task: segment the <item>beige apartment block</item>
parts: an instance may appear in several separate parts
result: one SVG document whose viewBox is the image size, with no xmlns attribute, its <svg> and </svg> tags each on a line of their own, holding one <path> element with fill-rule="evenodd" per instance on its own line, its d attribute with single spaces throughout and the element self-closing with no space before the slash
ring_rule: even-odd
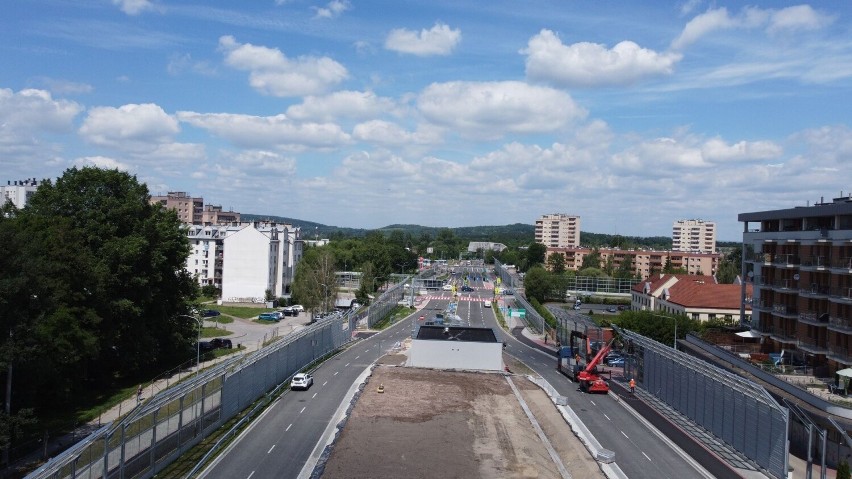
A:
<svg viewBox="0 0 852 479">
<path fill-rule="evenodd" d="M 661 273 L 665 267 L 667 262 L 670 262 L 672 268 L 682 268 L 690 275 L 714 275 L 718 268 L 721 255 L 717 253 L 705 253 L 674 251 L 637 250 L 626 250 L 610 248 L 601 248 L 597 250 L 601 256 L 601 267 L 612 257 L 613 267 L 617 269 L 628 256 L 632 257 L 634 273 L 642 278 L 647 278 L 652 275 Z M 581 269 L 584 257 L 594 252 L 591 248 L 549 248 L 546 253 L 548 257 L 552 254 L 560 254 L 564 256 L 566 269 L 577 271 Z"/>
<path fill-rule="evenodd" d="M 691 219 L 689 220 L 678 220 L 673 223 L 672 242 L 672 251 L 678 251 L 713 253 L 716 251 L 716 226 L 715 222 L 698 219 Z"/>
<path fill-rule="evenodd" d="M 202 218 L 204 202 L 202 197 L 195 198 L 190 196 L 185 192 L 169 192 L 164 196 L 151 196 L 150 202 L 153 204 L 158 203 L 169 209 L 176 211 L 181 222 L 187 224 L 202 224 Z"/>
<path fill-rule="evenodd" d="M 223 210 L 221 205 L 204 205 L 202 215 L 201 224 L 206 225 L 217 225 L 238 224 L 241 220 L 241 216 L 239 212 L 229 211 L 223 211 Z"/>
<path fill-rule="evenodd" d="M 738 220 L 744 224 L 743 239 L 747 274 L 754 286 L 754 295 L 751 301 L 753 316 L 750 326 L 753 331 L 761 335 L 765 352 L 790 352 L 815 368 L 826 367 L 825 376 L 833 376 L 834 372 L 852 366 L 852 195 L 826 203 L 821 200 L 812 206 L 738 214 Z"/>
<path fill-rule="evenodd" d="M 580 217 L 564 214 L 545 214 L 535 221 L 535 241 L 549 247 L 561 248 L 574 247 L 579 247 L 580 243 Z"/>
</svg>

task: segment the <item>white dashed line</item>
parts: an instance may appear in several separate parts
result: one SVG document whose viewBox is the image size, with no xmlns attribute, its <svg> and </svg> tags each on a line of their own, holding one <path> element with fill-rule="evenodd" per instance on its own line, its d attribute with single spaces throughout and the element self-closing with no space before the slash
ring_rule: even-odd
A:
<svg viewBox="0 0 852 479">
<path fill-rule="evenodd" d="M 625 438 L 629 439 L 629 437 L 622 431 L 620 431 Z"/>
<path fill-rule="evenodd" d="M 301 414 L 305 411 L 306 407 L 306 406 L 302 408 L 299 414 Z"/>
<path fill-rule="evenodd" d="M 326 381 L 321 385 L 324 386 L 326 385 L 328 381 Z"/>
<path fill-rule="evenodd" d="M 275 447 L 275 445 L 271 445 L 273 446 L 267 451 L 267 454 L 271 453 L 272 451 Z"/>
<path fill-rule="evenodd" d="M 287 428 L 286 427 L 285 432 L 289 431 L 293 424 L 291 424 L 293 423 L 289 424 Z"/>
<path fill-rule="evenodd" d="M 249 479 L 254 475 L 255 471 L 252 471 L 247 477 L 247 479 Z"/>
<path fill-rule="evenodd" d="M 642 453 L 646 458 L 647 459 L 652 462 L 651 458 L 646 454 L 643 451 Z"/>
<path fill-rule="evenodd" d="M 334 375 L 334 376 L 338 375 L 339 372 L 335 372 Z"/>
<path fill-rule="evenodd" d="M 611 420 L 605 413 L 603 414 L 606 419 L 611 421 Z"/>
<path fill-rule="evenodd" d="M 358 356 L 355 357 L 356 360 L 359 359 L 360 355 Z"/>
<path fill-rule="evenodd" d="M 595 406 L 596 406 L 595 402 L 592 400 L 590 400 L 590 403 Z"/>
<path fill-rule="evenodd" d="M 314 393 L 312 397 L 312 399 L 316 397 L 318 393 Z"/>
<path fill-rule="evenodd" d="M 346 363 L 344 367 L 348 367 L 350 364 L 351 363 Z"/>
</svg>

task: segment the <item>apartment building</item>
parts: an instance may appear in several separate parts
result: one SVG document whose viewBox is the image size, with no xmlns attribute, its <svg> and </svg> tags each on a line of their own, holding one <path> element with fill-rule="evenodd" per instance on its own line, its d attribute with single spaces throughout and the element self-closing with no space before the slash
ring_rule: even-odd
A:
<svg viewBox="0 0 852 479">
<path fill-rule="evenodd" d="M 613 268 L 618 268 L 628 256 L 632 258 L 634 273 L 642 279 L 662 272 L 668 262 L 672 268 L 681 268 L 689 274 L 696 275 L 714 275 L 718 268 L 721 255 L 717 253 L 707 253 L 672 251 L 638 250 L 627 250 L 611 248 L 602 248 L 597 250 L 601 257 L 601 266 L 605 265 L 612 258 Z M 566 269 L 577 271 L 581 269 L 584 257 L 596 251 L 590 248 L 556 248 L 548 247 L 546 253 L 548 257 L 552 254 L 560 254 L 564 256 Z"/>
<path fill-rule="evenodd" d="M 201 222 L 202 225 L 219 225 L 236 224 L 240 223 L 241 219 L 240 213 L 232 211 L 223 211 L 222 205 L 204 205 L 202 213 Z"/>
<path fill-rule="evenodd" d="M 11 202 L 18 209 L 24 208 L 30 197 L 34 194 L 40 182 L 35 178 L 28 178 L 23 180 L 7 181 L 7 186 L 0 186 L 0 207 L 7 202 Z"/>
<path fill-rule="evenodd" d="M 153 204 L 158 203 L 169 209 L 176 211 L 181 222 L 187 224 L 202 224 L 202 218 L 204 206 L 204 201 L 202 197 L 192 197 L 185 192 L 169 192 L 164 196 L 151 196 L 150 202 Z"/>
<path fill-rule="evenodd" d="M 673 223 L 672 234 L 672 250 L 677 251 L 710 253 L 716 252 L 716 226 L 715 222 L 698 219 L 691 219 L 687 220 L 678 220 Z"/>
<path fill-rule="evenodd" d="M 223 302 L 243 302 L 262 301 L 268 288 L 277 297 L 287 294 L 292 283 L 296 265 L 301 260 L 303 247 L 299 228 L 288 225 L 260 222 L 226 225 L 187 225 L 187 234 L 192 248 L 185 268 L 197 278 L 200 285 L 214 285 L 221 289 Z"/>
<path fill-rule="evenodd" d="M 827 367 L 829 374 L 852 365 L 852 195 L 827 202 L 820 201 L 812 206 L 738 214 L 738 220 L 744 224 L 743 237 L 744 259 L 753 270 L 749 273 L 754 287 L 751 328 L 762 336 L 767 352 L 790 351 L 807 360 L 810 365 Z"/>
<path fill-rule="evenodd" d="M 579 247 L 580 243 L 580 217 L 564 214 L 545 214 L 535 221 L 535 241 L 549 247 L 559 247 L 563 248 L 574 247 Z"/>
<path fill-rule="evenodd" d="M 741 321 L 741 284 L 718 284 L 713 276 L 701 275 L 684 275 L 658 274 L 633 286 L 631 293 L 631 311 L 657 311 L 676 315 L 680 314 L 699 321 L 720 320 L 737 323 Z M 751 308 L 745 307 L 745 320 L 749 319 Z M 751 296 L 751 285 L 747 289 L 747 294 Z"/>
</svg>

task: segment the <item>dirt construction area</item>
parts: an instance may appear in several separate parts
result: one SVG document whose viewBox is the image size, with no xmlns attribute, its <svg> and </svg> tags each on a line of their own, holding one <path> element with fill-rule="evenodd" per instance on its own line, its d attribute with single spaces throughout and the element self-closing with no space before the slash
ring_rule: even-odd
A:
<svg viewBox="0 0 852 479">
<path fill-rule="evenodd" d="M 551 400 L 542 390 L 522 376 L 493 373 L 460 372 L 379 365 L 374 370 L 333 448 L 324 469 L 323 478 L 561 478 L 605 478 L 596 463 L 565 422 Z M 543 442 L 510 384 L 516 387 L 547 440 Z M 562 466 L 551 457 L 548 442 Z M 377 391 L 381 384 L 384 392 Z"/>
</svg>

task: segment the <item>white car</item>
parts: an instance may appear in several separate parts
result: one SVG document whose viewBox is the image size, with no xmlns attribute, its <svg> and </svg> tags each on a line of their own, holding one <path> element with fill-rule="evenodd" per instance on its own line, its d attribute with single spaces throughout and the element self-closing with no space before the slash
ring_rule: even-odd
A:
<svg viewBox="0 0 852 479">
<path fill-rule="evenodd" d="M 445 291 L 451 291 L 453 289 L 452 285 L 448 284 L 446 284 L 441 288 Z"/>
<path fill-rule="evenodd" d="M 490 308 L 492 307 L 492 303 L 489 301 L 487 301 L 482 305 L 486 308 Z"/>
<path fill-rule="evenodd" d="M 300 313 L 304 312 L 305 310 L 303 306 L 298 304 L 296 305 L 292 305 L 291 308 L 296 311 Z"/>
<path fill-rule="evenodd" d="M 306 373 L 297 373 L 293 378 L 291 382 L 291 390 L 306 390 L 310 388 L 313 383 L 313 379 L 311 375 Z"/>
</svg>

